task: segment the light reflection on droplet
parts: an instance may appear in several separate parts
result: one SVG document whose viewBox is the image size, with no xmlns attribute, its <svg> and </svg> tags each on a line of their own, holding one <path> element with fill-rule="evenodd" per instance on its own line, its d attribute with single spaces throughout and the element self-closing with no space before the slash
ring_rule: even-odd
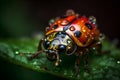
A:
<svg viewBox="0 0 120 80">
<path fill-rule="evenodd" d="M 35 66 L 34 68 L 36 69 L 40 69 L 40 66 Z"/>
<path fill-rule="evenodd" d="M 17 52 L 16 50 L 15 54 L 19 54 L 18 50 Z"/>
<path fill-rule="evenodd" d="M 78 73 L 77 78 L 80 79 L 80 75 Z"/>
<path fill-rule="evenodd" d="M 96 71 L 96 68 L 93 68 L 93 71 Z"/>
<path fill-rule="evenodd" d="M 94 48 L 93 46 L 93 50 L 96 50 L 95 46 Z"/>
<path fill-rule="evenodd" d="M 74 75 L 72 71 L 70 73 L 70 77 L 74 77 L 72 76 Z"/>
<path fill-rule="evenodd" d="M 108 69 L 108 66 L 106 66 L 105 69 Z"/>
<path fill-rule="evenodd" d="M 120 64 L 120 61 L 117 61 L 117 64 Z"/>
<path fill-rule="evenodd" d="M 37 64 L 36 60 L 34 63 L 33 61 L 33 65 L 36 65 Z"/>
<path fill-rule="evenodd" d="M 65 75 L 67 75 L 67 71 L 65 69 L 64 74 Z"/>
</svg>

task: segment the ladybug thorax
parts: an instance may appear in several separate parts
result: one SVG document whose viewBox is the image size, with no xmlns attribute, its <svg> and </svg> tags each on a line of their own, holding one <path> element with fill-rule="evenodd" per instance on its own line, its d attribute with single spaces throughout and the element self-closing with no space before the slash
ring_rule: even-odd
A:
<svg viewBox="0 0 120 80">
<path fill-rule="evenodd" d="M 46 36 L 45 40 L 45 44 L 44 45 L 47 50 L 51 50 L 59 53 L 63 53 L 64 51 L 67 55 L 74 54 L 72 53 L 76 50 L 76 46 L 72 39 L 69 37 L 69 35 L 63 32 L 54 32 Z"/>
</svg>

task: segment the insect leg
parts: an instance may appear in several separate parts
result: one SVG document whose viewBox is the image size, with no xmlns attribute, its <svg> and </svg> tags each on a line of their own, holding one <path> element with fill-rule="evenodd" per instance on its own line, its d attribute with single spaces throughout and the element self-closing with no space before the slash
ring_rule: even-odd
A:
<svg viewBox="0 0 120 80">
<path fill-rule="evenodd" d="M 75 72 L 74 76 L 77 76 L 79 71 L 79 66 L 82 55 L 80 52 L 80 50 L 77 54 L 78 56 L 75 62 Z"/>
<path fill-rule="evenodd" d="M 55 66 L 58 66 L 60 61 L 58 52 L 57 55 L 56 53 L 57 59 L 55 63 Z"/>
<path fill-rule="evenodd" d="M 89 54 L 87 50 L 85 58 L 85 68 L 88 73 L 90 73 L 90 69 L 88 64 L 89 60 Z"/>
<path fill-rule="evenodd" d="M 38 51 L 42 50 L 42 46 L 44 41 L 42 38 L 39 43 L 37 51 Z"/>
<path fill-rule="evenodd" d="M 43 52 L 44 52 L 42 49 L 43 39 L 41 39 L 39 43 L 37 52 L 33 54 L 33 55 L 28 58 L 31 59 L 32 59 L 36 57 L 42 53 Z"/>
</svg>

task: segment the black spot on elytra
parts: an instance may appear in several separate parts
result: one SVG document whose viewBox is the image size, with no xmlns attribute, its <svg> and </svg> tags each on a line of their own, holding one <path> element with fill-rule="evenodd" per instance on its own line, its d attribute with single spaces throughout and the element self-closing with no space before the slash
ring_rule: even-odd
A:
<svg viewBox="0 0 120 80">
<path fill-rule="evenodd" d="M 85 26 L 91 30 L 92 30 L 92 28 L 91 24 L 87 23 L 85 23 Z"/>
<path fill-rule="evenodd" d="M 77 30 L 77 32 L 76 30 L 74 34 L 76 37 L 80 37 L 82 33 L 81 32 Z"/>
<path fill-rule="evenodd" d="M 57 25 L 55 25 L 51 28 L 55 29 L 59 26 Z"/>
</svg>

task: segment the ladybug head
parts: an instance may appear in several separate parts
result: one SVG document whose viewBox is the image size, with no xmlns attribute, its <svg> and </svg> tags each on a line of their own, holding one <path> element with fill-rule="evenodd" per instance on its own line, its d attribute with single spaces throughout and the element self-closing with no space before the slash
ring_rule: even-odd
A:
<svg viewBox="0 0 120 80">
<path fill-rule="evenodd" d="M 52 61 L 56 60 L 58 55 L 63 53 L 67 53 L 65 54 L 70 55 L 74 53 L 76 49 L 76 45 L 74 44 L 72 40 L 66 33 L 62 32 L 54 32 L 52 33 L 47 36 L 46 36 L 44 44 L 45 50 L 46 48 L 47 58 Z"/>
</svg>

